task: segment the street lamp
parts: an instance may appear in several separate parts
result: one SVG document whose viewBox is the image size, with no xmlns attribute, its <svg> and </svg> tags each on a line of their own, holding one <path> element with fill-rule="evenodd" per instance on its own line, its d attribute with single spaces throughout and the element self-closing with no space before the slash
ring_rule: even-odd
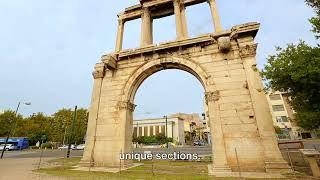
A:
<svg viewBox="0 0 320 180">
<path fill-rule="evenodd" d="M 166 139 L 166 146 L 168 149 L 168 137 L 167 124 L 167 116 L 163 116 L 164 119 L 165 117 L 165 124 L 166 122 L 165 127 L 166 131 L 165 129 L 166 133 L 165 131 Z"/>
<path fill-rule="evenodd" d="M 10 129 L 10 130 L 7 135 L 5 143 L 3 149 L 1 153 L 1 160 L 3 157 L 5 149 L 6 151 L 6 146 L 8 142 L 8 140 L 11 134 L 14 130 L 16 126 L 17 123 L 16 118 L 17 120 L 17 115 L 19 108 L 21 104 L 27 105 L 31 105 L 31 103 L 29 102 L 19 102 L 15 111 L 14 118 L 12 121 L 14 122 Z"/>
</svg>

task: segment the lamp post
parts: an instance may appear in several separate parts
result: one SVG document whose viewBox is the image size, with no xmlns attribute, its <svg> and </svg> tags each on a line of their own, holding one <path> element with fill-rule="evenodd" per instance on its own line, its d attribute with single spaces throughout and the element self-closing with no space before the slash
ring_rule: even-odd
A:
<svg viewBox="0 0 320 180">
<path fill-rule="evenodd" d="M 21 104 L 27 105 L 31 105 L 31 103 L 29 102 L 19 102 L 15 111 L 14 118 L 12 121 L 13 121 L 13 124 L 10 129 L 7 135 L 5 143 L 1 153 L 1 160 L 3 157 L 5 149 L 6 151 L 6 146 L 8 142 L 8 140 L 11 134 L 14 130 L 16 126 L 17 123 L 16 118 L 17 120 L 17 115 L 19 108 Z"/>
<path fill-rule="evenodd" d="M 163 116 L 165 119 L 165 129 L 166 133 L 165 131 L 166 139 L 166 146 L 168 149 L 168 137 L 167 124 L 167 116 Z"/>
<path fill-rule="evenodd" d="M 68 142 L 67 157 L 68 158 L 70 157 L 70 153 L 71 147 L 72 144 L 71 144 L 74 139 L 74 132 L 75 124 L 77 117 L 77 106 L 75 106 L 73 120 L 71 126 L 71 131 L 69 135 Z"/>
</svg>

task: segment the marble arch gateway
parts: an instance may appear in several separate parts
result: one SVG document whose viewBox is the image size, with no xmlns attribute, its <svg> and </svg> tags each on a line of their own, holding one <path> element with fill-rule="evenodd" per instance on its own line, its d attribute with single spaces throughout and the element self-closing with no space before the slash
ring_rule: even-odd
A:
<svg viewBox="0 0 320 180">
<path fill-rule="evenodd" d="M 167 69 L 179 69 L 189 72 L 199 79 L 205 90 L 206 102 L 208 106 L 207 115 L 210 121 L 213 146 L 213 162 L 209 169 L 210 174 L 214 175 L 225 174 L 230 174 L 237 171 L 237 159 L 235 153 L 236 148 L 241 171 L 250 172 L 289 172 L 289 166 L 284 160 L 278 148 L 270 113 L 260 77 L 256 67 L 256 54 L 257 44 L 253 41 L 259 29 L 259 23 L 249 23 L 238 25 L 226 30 L 222 29 L 215 0 L 140 0 L 140 4 L 128 8 L 118 15 L 118 32 L 115 52 L 103 55 L 101 61 L 96 64 L 93 74 L 94 82 L 87 133 L 86 146 L 80 166 L 109 168 L 123 166 L 130 166 L 130 161 L 120 163 L 119 154 L 132 152 L 132 130 L 133 112 L 135 108 L 134 101 L 134 96 L 141 83 L 149 76 L 159 71 Z M 207 3 L 211 11 L 214 27 L 214 32 L 193 38 L 189 38 L 185 11 L 186 7 L 200 3 Z M 154 19 L 160 18 L 174 14 L 176 22 L 176 30 L 177 40 L 159 44 L 153 44 L 152 23 Z M 141 44 L 139 48 L 126 50 L 121 49 L 125 22 L 141 17 Z"/>
</svg>

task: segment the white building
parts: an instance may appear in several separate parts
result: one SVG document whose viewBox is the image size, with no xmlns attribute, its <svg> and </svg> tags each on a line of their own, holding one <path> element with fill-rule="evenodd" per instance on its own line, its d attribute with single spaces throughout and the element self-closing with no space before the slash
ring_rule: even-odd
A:
<svg viewBox="0 0 320 180">
<path fill-rule="evenodd" d="M 133 123 L 133 137 L 148 136 L 154 136 L 160 134 L 167 134 L 167 137 L 172 138 L 173 138 L 174 143 L 183 145 L 185 143 L 184 128 L 184 120 L 178 117 L 167 117 L 167 122 L 165 118 L 149 119 L 134 120 Z"/>
</svg>

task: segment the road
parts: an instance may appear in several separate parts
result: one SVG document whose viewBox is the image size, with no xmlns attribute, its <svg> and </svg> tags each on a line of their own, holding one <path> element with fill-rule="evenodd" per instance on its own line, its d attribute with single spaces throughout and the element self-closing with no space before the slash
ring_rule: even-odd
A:
<svg viewBox="0 0 320 180">
<path fill-rule="evenodd" d="M 66 150 L 56 150 L 46 149 L 48 150 L 43 150 L 43 152 L 40 150 L 34 150 L 14 151 L 6 151 L 4 155 L 4 158 L 40 158 L 42 155 L 42 158 L 62 158 L 66 156 Z M 133 149 L 133 151 L 138 153 L 142 153 L 145 151 L 151 151 L 154 153 L 158 153 L 175 152 L 173 151 L 184 153 L 192 153 L 190 154 L 196 153 L 200 155 L 208 155 L 212 154 L 211 149 L 211 147 L 183 147 L 179 148 L 154 148 L 142 149 L 136 148 L 138 149 Z M 81 157 L 83 153 L 83 150 L 71 150 L 71 152 L 70 156 L 73 157 Z"/>
<path fill-rule="evenodd" d="M 133 151 L 138 153 L 142 153 L 145 151 L 151 151 L 154 153 L 164 153 L 166 152 L 171 153 L 175 151 L 177 152 L 186 153 L 192 153 L 190 154 L 196 153 L 199 155 L 211 155 L 212 153 L 211 147 L 205 146 L 204 148 L 203 146 L 199 147 L 190 146 L 190 147 L 168 148 L 142 148 L 144 149 L 139 148 L 133 149 Z M 41 154 L 41 150 L 25 150 L 23 151 L 6 151 L 4 155 L 4 158 L 40 158 Z M 66 156 L 66 150 L 55 150 L 47 149 L 42 152 L 42 157 L 45 158 L 62 158 Z M 304 146 L 306 149 L 310 149 L 315 148 L 320 151 L 320 140 L 315 140 L 317 141 L 304 141 Z M 81 157 L 83 153 L 83 150 L 71 150 L 71 152 L 70 156 L 73 157 Z"/>
</svg>

